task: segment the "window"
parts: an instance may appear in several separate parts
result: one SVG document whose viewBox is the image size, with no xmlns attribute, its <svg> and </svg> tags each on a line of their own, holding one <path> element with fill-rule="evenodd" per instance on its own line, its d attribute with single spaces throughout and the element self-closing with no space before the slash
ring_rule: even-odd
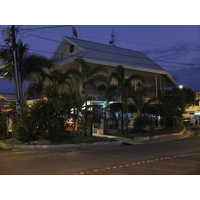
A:
<svg viewBox="0 0 200 200">
<path fill-rule="evenodd" d="M 199 101 L 195 101 L 195 106 L 199 106 Z"/>
</svg>

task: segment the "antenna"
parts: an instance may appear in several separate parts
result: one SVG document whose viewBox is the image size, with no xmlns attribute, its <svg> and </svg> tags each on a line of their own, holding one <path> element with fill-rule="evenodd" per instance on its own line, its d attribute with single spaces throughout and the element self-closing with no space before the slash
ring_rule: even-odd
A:
<svg viewBox="0 0 200 200">
<path fill-rule="evenodd" d="M 111 42 L 110 40 L 109 44 L 114 47 L 116 46 L 115 33 L 113 30 L 111 36 Z"/>
<path fill-rule="evenodd" d="M 77 38 L 78 36 L 76 29 L 73 27 L 72 28 L 72 32 L 74 37 Z"/>
</svg>

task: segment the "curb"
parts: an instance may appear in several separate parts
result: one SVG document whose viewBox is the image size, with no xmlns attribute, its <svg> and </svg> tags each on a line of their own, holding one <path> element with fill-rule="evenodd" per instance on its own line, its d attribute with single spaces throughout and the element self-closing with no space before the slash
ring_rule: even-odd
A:
<svg viewBox="0 0 200 200">
<path fill-rule="evenodd" d="M 88 146 L 105 145 L 118 145 L 122 143 L 121 141 L 114 141 L 112 142 L 104 142 L 88 143 L 72 144 L 68 144 L 52 145 L 17 145 L 7 144 L 0 142 L 0 147 L 2 147 L 8 149 L 26 150 L 33 150 L 50 149 L 56 149 L 69 147 L 73 147 Z"/>
<path fill-rule="evenodd" d="M 121 141 L 119 136 L 118 139 L 118 141 L 104 142 L 88 143 L 70 144 L 51 145 L 38 145 L 40 144 L 34 145 L 17 145 L 7 144 L 0 142 L 0 147 L 6 148 L 7 149 L 26 150 L 42 150 L 56 149 L 70 147 L 90 146 L 103 145 L 118 145 L 124 143 L 122 140 Z M 150 143 L 167 141 L 172 140 L 174 139 L 173 136 L 178 136 L 180 137 L 175 139 L 179 139 L 182 139 L 188 137 L 189 137 L 193 134 L 192 133 L 191 131 L 187 131 L 186 135 L 184 136 L 186 129 L 185 129 L 179 133 L 166 134 L 162 135 L 157 135 L 150 137 L 138 137 L 133 140 L 132 144 L 136 145 Z M 117 139 L 117 137 L 112 137 L 116 139 Z M 171 137 L 172 138 L 165 138 L 167 137 Z M 159 141 L 157 140 L 155 139 L 159 139 Z"/>
<path fill-rule="evenodd" d="M 183 134 L 186 130 L 186 127 L 184 130 L 179 133 L 165 134 L 161 135 L 157 135 L 150 137 L 151 136 L 141 137 L 137 137 L 136 136 L 135 141 L 141 141 L 139 142 L 146 141 L 153 139 L 160 139 L 171 136 L 173 137 L 174 136 L 182 136 Z"/>
</svg>

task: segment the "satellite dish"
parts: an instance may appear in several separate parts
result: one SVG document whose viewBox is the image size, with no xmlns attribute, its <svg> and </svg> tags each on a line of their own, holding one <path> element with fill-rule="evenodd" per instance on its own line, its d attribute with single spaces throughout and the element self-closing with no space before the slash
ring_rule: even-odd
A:
<svg viewBox="0 0 200 200">
<path fill-rule="evenodd" d="M 73 26 L 72 28 L 72 32 L 75 38 L 76 37 L 77 39 L 78 35 L 76 30 Z"/>
</svg>

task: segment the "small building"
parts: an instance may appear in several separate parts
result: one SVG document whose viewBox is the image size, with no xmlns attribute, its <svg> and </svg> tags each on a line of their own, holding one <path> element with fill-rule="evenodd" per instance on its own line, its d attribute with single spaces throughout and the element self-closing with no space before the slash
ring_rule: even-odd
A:
<svg viewBox="0 0 200 200">
<path fill-rule="evenodd" d="M 11 103 L 16 101 L 16 99 L 15 94 L 7 93 L 0 93 L 0 110 L 3 111 L 5 111 L 8 107 L 10 103 L 11 105 Z"/>
<path fill-rule="evenodd" d="M 16 97 L 15 94 L 5 93 L 0 93 L 0 110 L 6 117 L 7 131 L 7 135 L 11 135 L 13 131 L 13 124 L 14 116 L 12 110 L 13 109 L 9 109 L 9 106 L 11 103 L 16 101 Z"/>
<path fill-rule="evenodd" d="M 183 115 L 183 120 L 185 121 L 189 121 L 192 123 L 190 124 L 195 124 L 196 119 L 197 120 L 199 124 L 200 120 L 200 91 L 196 91 L 195 94 L 195 102 L 194 106 L 191 106 L 185 110 L 185 113 Z"/>
</svg>

